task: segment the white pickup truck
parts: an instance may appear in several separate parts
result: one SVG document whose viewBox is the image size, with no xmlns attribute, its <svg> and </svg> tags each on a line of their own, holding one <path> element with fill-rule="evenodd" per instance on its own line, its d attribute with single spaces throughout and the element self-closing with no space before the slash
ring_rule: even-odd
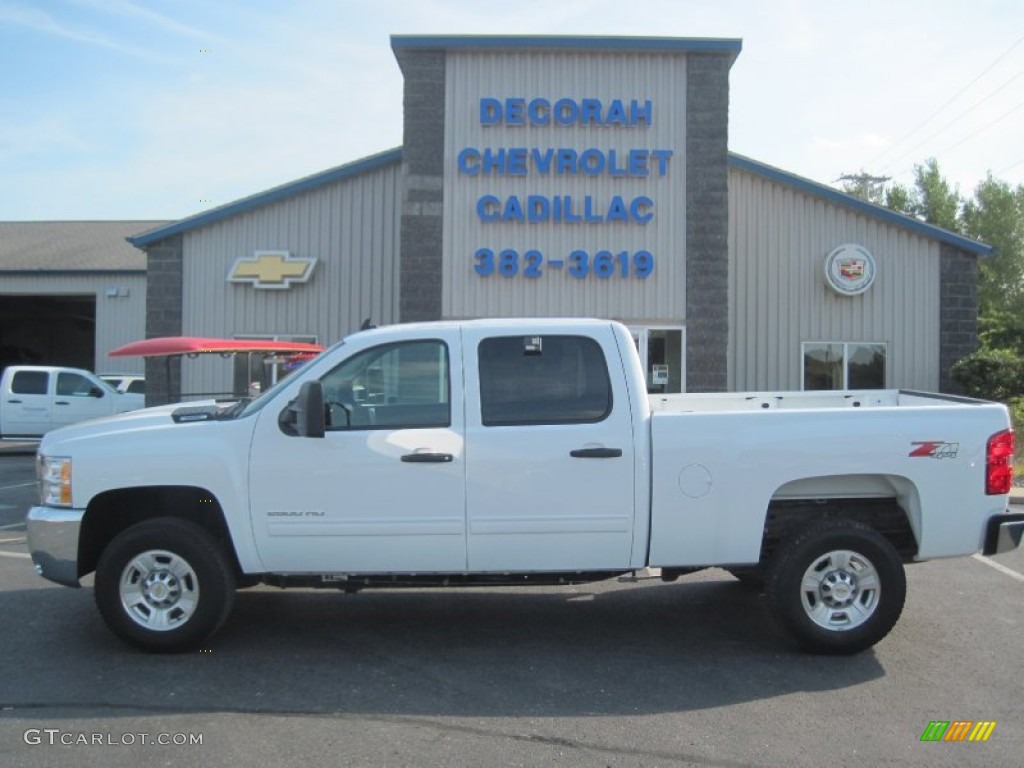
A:
<svg viewBox="0 0 1024 768">
<path fill-rule="evenodd" d="M 37 439 L 51 430 L 78 422 L 112 415 L 144 407 L 144 396 L 119 392 L 88 371 L 69 367 L 12 365 L 5 368 L 0 376 L 0 437 Z"/>
<path fill-rule="evenodd" d="M 30 548 L 37 573 L 60 584 L 78 586 L 81 577 L 95 570 L 95 599 L 111 630 L 128 642 L 156 652 L 192 649 L 216 631 L 228 616 L 236 588 L 258 584 L 359 590 L 366 587 L 571 584 L 659 568 L 663 580 L 715 565 L 764 587 L 778 622 L 801 645 L 812 652 L 851 653 L 868 648 L 890 632 L 902 611 L 905 593 L 904 563 L 1013 548 L 1024 530 L 1024 515 L 1006 514 L 1015 445 L 1004 406 L 953 397 L 886 391 L 649 396 L 631 334 L 619 323 L 594 320 L 492 320 L 401 325 L 359 332 L 343 340 L 252 402 L 160 407 L 51 432 L 42 442 L 38 457 L 41 503 L 27 514 Z"/>
</svg>

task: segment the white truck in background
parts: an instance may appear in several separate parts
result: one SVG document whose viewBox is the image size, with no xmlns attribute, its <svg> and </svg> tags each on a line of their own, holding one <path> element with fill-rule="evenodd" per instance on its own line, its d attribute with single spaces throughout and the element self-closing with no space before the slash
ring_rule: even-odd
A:
<svg viewBox="0 0 1024 768">
<path fill-rule="evenodd" d="M 120 393 L 91 372 L 76 368 L 51 366 L 9 365 L 0 373 L 0 438 L 9 439 L 27 438 L 38 439 L 51 430 L 79 422 L 144 408 L 144 395 Z"/>
<path fill-rule="evenodd" d="M 636 349 L 627 328 L 612 321 L 522 319 L 411 324 L 362 331 L 343 340 L 250 403 L 164 406 L 59 430 L 44 437 L 38 455 L 41 502 L 28 513 L 29 544 L 36 571 L 69 587 L 94 570 L 96 604 L 110 628 L 126 642 L 154 651 L 181 651 L 205 642 L 228 617 L 236 587 L 260 584 L 357 590 L 374 587 L 583 583 L 656 567 L 666 582 L 711 565 L 763 586 L 777 622 L 807 651 L 850 654 L 871 647 L 893 628 L 904 606 L 906 562 L 1009 550 L 1021 541 L 1024 515 L 1006 513 L 1015 446 L 1006 408 L 963 398 L 896 391 L 648 395 Z"/>
</svg>

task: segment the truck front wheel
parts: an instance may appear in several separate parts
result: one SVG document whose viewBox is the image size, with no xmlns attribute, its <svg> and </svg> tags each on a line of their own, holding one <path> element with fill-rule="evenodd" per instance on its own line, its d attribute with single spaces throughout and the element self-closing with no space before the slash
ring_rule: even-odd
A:
<svg viewBox="0 0 1024 768">
<path fill-rule="evenodd" d="M 871 647 L 891 631 L 902 612 L 906 590 L 905 574 L 900 557 L 890 542 L 870 527 L 854 521 L 834 519 L 819 522 L 800 533 L 775 551 L 765 588 L 776 620 L 806 651 L 828 654 L 853 654 Z"/>
<path fill-rule="evenodd" d="M 116 536 L 104 550 L 96 569 L 95 598 L 100 613 L 111 630 L 126 642 L 150 651 L 177 652 L 193 649 L 220 628 L 230 612 L 235 587 L 233 574 L 221 547 L 207 531 L 194 523 L 174 518 L 158 518 L 134 525 Z"/>
</svg>

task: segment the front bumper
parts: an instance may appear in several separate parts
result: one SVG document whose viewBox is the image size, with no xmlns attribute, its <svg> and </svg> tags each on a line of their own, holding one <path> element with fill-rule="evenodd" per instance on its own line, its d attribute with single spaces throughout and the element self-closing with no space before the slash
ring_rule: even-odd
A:
<svg viewBox="0 0 1024 768">
<path fill-rule="evenodd" d="M 77 560 L 80 527 L 85 510 L 45 507 L 37 506 L 30 509 L 27 515 L 27 536 L 30 553 L 37 574 L 59 584 L 75 587 L 80 587 Z"/>
<path fill-rule="evenodd" d="M 1016 513 L 996 515 L 989 519 L 987 526 L 983 554 L 987 556 L 1013 550 L 1019 546 L 1024 535 L 1024 514 Z"/>
</svg>

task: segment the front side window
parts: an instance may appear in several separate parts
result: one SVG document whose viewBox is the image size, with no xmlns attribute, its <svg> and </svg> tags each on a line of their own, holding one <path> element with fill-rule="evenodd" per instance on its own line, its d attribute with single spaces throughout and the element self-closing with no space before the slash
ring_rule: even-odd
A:
<svg viewBox="0 0 1024 768">
<path fill-rule="evenodd" d="M 14 394 L 31 395 L 43 395 L 47 394 L 48 379 L 49 374 L 44 371 L 19 371 L 14 374 L 11 384 L 11 389 Z"/>
<path fill-rule="evenodd" d="M 451 422 L 448 348 L 442 341 L 430 340 L 382 345 L 363 351 L 344 361 L 322 378 L 329 430 L 425 428 L 449 426 Z"/>
<path fill-rule="evenodd" d="M 585 337 L 552 335 L 484 338 L 478 349 L 482 423 L 486 426 L 592 423 L 602 421 L 611 412 L 612 396 L 606 361 L 600 346 L 595 340 Z"/>
<path fill-rule="evenodd" d="M 90 397 L 94 386 L 92 381 L 76 373 L 63 372 L 58 374 L 56 390 L 56 395 L 61 396 Z"/>
<path fill-rule="evenodd" d="M 803 387 L 804 391 L 829 390 L 881 389 L 886 387 L 886 345 L 881 343 L 843 342 L 808 342 L 803 344 Z"/>
</svg>

